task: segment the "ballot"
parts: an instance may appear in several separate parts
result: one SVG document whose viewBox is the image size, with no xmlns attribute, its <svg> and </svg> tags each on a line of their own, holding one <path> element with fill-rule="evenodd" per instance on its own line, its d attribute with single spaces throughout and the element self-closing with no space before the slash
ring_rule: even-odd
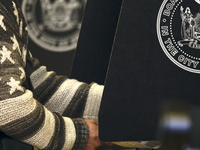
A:
<svg viewBox="0 0 200 150">
<path fill-rule="evenodd" d="M 105 87 L 100 108 L 99 117 L 99 132 L 100 140 L 105 142 L 130 141 L 142 141 L 157 140 L 157 133 L 159 126 L 159 117 L 161 105 L 164 101 L 171 100 L 179 100 L 192 105 L 200 105 L 199 93 L 200 89 L 200 0 L 123 0 L 118 23 L 110 57 L 108 70 L 105 82 Z"/>
</svg>

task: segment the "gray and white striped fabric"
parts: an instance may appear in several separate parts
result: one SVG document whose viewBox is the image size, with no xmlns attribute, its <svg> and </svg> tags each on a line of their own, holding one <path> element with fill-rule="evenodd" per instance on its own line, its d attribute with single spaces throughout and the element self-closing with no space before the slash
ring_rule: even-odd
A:
<svg viewBox="0 0 200 150">
<path fill-rule="evenodd" d="M 87 115 L 87 120 L 90 113 L 91 118 L 97 118 L 98 114 L 98 110 L 103 90 L 103 86 L 98 85 L 94 83 L 90 85 L 79 81 L 62 76 L 58 76 L 53 72 L 48 72 L 45 66 L 41 66 L 37 60 L 31 57 L 28 58 L 26 63 L 27 45 L 27 37 L 26 25 L 18 3 L 16 1 L 6 0 L 1 0 L 0 3 L 0 130 L 12 137 L 19 140 L 41 149 L 61 150 L 82 149 L 86 144 L 89 132 L 88 133 L 88 128 L 84 120 L 84 115 Z M 87 108 L 89 104 L 95 105 L 95 110 Z M 87 101 L 91 99 L 91 103 Z"/>
</svg>

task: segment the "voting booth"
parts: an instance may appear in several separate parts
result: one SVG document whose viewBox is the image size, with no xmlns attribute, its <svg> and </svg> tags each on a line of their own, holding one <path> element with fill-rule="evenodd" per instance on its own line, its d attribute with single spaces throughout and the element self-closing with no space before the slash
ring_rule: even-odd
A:
<svg viewBox="0 0 200 150">
<path fill-rule="evenodd" d="M 200 105 L 199 95 L 200 81 L 200 0 L 164 0 L 160 1 L 156 0 L 122 0 L 119 16 L 112 44 L 104 85 L 105 85 L 99 116 L 99 132 L 100 138 L 103 142 L 134 141 L 146 141 L 157 140 L 158 124 L 160 115 L 161 107 L 164 101 L 173 100 L 178 100 L 189 105 Z M 96 27 L 88 29 L 82 26 L 82 38 L 80 35 L 79 44 L 83 39 L 87 32 L 98 30 Z M 98 39 L 98 41 L 93 41 L 94 39 L 90 37 L 91 42 L 87 42 L 85 45 L 90 45 L 94 42 L 101 42 L 105 39 Z M 80 47 L 77 48 L 76 55 L 78 55 Z M 79 67 L 86 67 L 83 62 Z M 93 75 L 91 71 L 87 78 Z M 93 20 L 87 19 L 88 24 Z M 89 0 L 87 8 L 92 1 Z M 95 65 L 94 61 L 90 60 L 93 65 Z M 100 32 L 104 33 L 104 29 Z M 75 64 L 77 63 L 75 58 Z M 86 56 L 84 59 L 87 60 Z"/>
<path fill-rule="evenodd" d="M 84 14 L 84 16 L 77 46 L 75 53 L 74 59 L 71 72 L 71 77 L 87 83 L 95 82 L 99 84 L 104 84 L 111 52 L 118 21 L 122 0 L 99 0 L 91 1 L 93 0 L 88 0 Z"/>
<path fill-rule="evenodd" d="M 138 141 L 156 140 L 157 136 L 158 122 L 161 104 L 165 101 L 170 100 L 178 100 L 186 102 L 193 105 L 199 105 L 200 73 L 200 68 L 199 64 L 200 58 L 200 44 L 199 39 L 200 15 L 199 11 L 200 5 L 200 1 L 190 0 L 165 0 L 161 1 L 153 0 L 140 0 L 136 1 L 130 0 L 124 0 L 121 11 L 117 30 L 115 40 L 113 44 L 111 58 L 105 84 L 105 88 L 101 105 L 99 117 L 100 139 L 103 141 Z"/>
</svg>

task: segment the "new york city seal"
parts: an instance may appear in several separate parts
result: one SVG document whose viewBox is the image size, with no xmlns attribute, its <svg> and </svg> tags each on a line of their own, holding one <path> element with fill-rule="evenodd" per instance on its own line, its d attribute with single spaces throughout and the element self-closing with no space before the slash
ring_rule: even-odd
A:
<svg viewBox="0 0 200 150">
<path fill-rule="evenodd" d="M 86 0 L 22 0 L 22 10 L 25 16 L 28 26 L 29 37 L 39 46 L 47 50 L 57 52 L 63 52 L 72 50 L 76 48 L 78 38 L 80 30 L 82 17 L 83 17 L 84 7 L 85 9 Z"/>
<path fill-rule="evenodd" d="M 187 71 L 194 73 L 200 73 L 200 17 L 200 0 L 163 0 L 163 2 L 158 13 L 157 20 L 157 33 L 158 39 L 163 51 L 170 60 L 179 67 Z"/>
</svg>

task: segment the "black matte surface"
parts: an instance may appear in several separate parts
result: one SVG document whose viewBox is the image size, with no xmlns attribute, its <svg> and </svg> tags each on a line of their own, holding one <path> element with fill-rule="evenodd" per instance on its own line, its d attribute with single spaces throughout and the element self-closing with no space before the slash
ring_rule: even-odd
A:
<svg viewBox="0 0 200 150">
<path fill-rule="evenodd" d="M 179 67 L 169 60 L 162 50 L 157 37 L 156 28 L 156 21 L 159 9 L 161 5 L 162 1 L 154 0 L 124 0 L 116 37 L 113 49 L 108 73 L 106 79 L 105 89 L 99 115 L 99 119 L 100 139 L 103 141 L 124 141 L 153 140 L 157 139 L 157 127 L 160 104 L 163 100 L 176 99 L 186 101 L 198 105 L 200 104 L 199 98 L 200 80 L 199 74 L 189 72 Z M 194 3 L 194 1 L 188 1 L 187 5 Z M 177 14 L 181 22 L 179 11 Z M 177 28 L 177 32 L 180 32 L 180 28 Z"/>
<path fill-rule="evenodd" d="M 88 0 L 87 3 L 81 30 L 77 47 L 75 54 L 73 65 L 71 73 L 71 78 L 75 78 L 81 81 L 88 82 L 86 83 L 96 82 L 100 84 L 104 84 L 106 74 L 111 51 L 117 24 L 120 10 L 121 6 L 122 0 Z"/>
</svg>

